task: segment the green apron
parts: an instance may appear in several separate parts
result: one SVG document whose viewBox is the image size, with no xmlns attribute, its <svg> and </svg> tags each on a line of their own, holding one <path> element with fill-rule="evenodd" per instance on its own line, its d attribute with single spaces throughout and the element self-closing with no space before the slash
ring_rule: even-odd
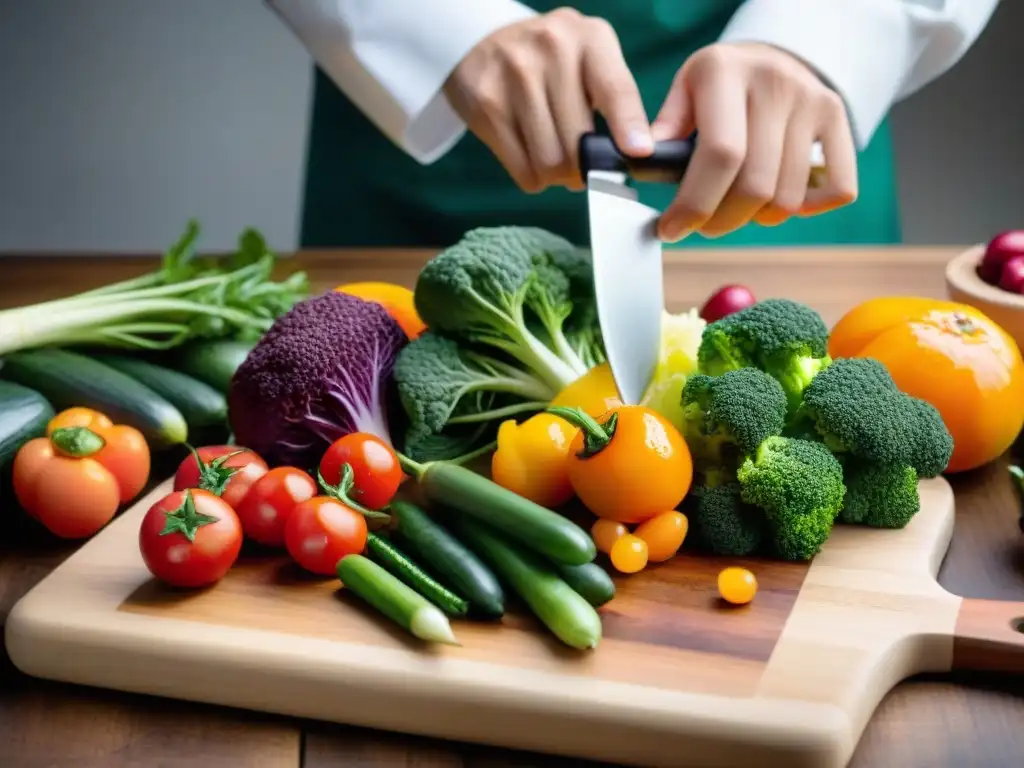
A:
<svg viewBox="0 0 1024 768">
<path fill-rule="evenodd" d="M 472 227 L 515 224 L 541 226 L 583 245 L 589 242 L 585 195 L 556 187 L 534 196 L 520 191 L 485 145 L 469 133 L 439 161 L 424 167 L 396 147 L 344 96 L 322 72 L 317 69 L 300 240 L 303 247 L 415 246 L 446 247 Z M 742 0 L 578 0 L 571 4 L 583 14 L 605 17 L 616 30 L 651 119 L 656 115 L 677 70 L 691 53 L 717 39 Z M 778 227 L 763 227 L 753 223 L 721 238 L 707 239 L 695 234 L 680 242 L 677 247 L 900 242 L 901 236 L 890 131 L 885 121 L 859 156 L 859 198 L 853 205 L 815 217 L 793 219 Z M 662 211 L 676 192 L 673 185 L 640 185 L 641 200 Z M 531 0 L 527 4 L 544 13 L 567 3 Z"/>
</svg>

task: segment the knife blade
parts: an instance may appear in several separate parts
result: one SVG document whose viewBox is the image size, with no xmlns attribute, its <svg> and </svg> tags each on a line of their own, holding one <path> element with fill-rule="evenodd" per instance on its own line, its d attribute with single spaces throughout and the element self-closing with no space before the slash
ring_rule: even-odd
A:
<svg viewBox="0 0 1024 768">
<path fill-rule="evenodd" d="M 626 405 L 635 405 L 641 402 L 655 374 L 660 356 L 662 316 L 664 309 L 663 266 L 662 244 L 657 235 L 656 226 L 660 212 L 639 202 L 637 189 L 628 185 L 629 180 L 674 184 L 680 184 L 696 145 L 696 137 L 658 142 L 652 154 L 639 159 L 621 153 L 609 136 L 586 132 L 579 141 L 579 163 L 586 190 L 597 312 L 609 366 L 620 398 Z M 810 186 L 817 187 L 824 183 L 825 173 L 820 144 L 815 144 L 811 159 Z"/>
</svg>

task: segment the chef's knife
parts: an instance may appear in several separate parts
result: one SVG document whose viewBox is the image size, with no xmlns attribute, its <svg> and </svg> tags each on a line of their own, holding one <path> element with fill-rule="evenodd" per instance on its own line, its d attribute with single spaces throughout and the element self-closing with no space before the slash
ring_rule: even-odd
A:
<svg viewBox="0 0 1024 768">
<path fill-rule="evenodd" d="M 664 306 L 662 244 L 656 233 L 656 224 L 660 212 L 639 202 L 636 189 L 627 184 L 630 179 L 647 182 L 680 184 L 696 145 L 696 138 L 658 142 L 652 155 L 640 158 L 629 157 L 619 151 L 610 137 L 589 132 L 581 137 L 579 147 L 581 174 L 587 186 L 590 238 L 598 318 L 609 364 L 620 398 L 625 404 L 634 405 L 641 401 L 654 375 L 659 359 L 662 315 Z M 815 145 L 810 183 L 813 187 L 821 184 L 824 168 L 820 158 L 820 145 Z"/>
</svg>

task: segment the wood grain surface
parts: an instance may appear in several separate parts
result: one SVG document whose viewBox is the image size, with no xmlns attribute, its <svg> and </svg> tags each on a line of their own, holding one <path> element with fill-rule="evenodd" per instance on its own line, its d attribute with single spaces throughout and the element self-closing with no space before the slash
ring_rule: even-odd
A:
<svg viewBox="0 0 1024 768">
<path fill-rule="evenodd" d="M 331 765 L 509 766 L 578 765 L 532 755 L 294 720 L 94 691 L 26 679 L 5 664 L 0 671 L 0 764 L 16 766 L 193 765 L 202 758 L 205 765 L 300 765 L 316 768 Z M 1004 675 L 960 674 L 918 678 L 901 685 L 886 698 L 868 725 L 853 761 L 852 766 L 1004 766 L 1016 764 L 1024 747 L 1024 688 L 1019 679 Z M 943 265 L 962 248 L 920 249 L 684 251 L 667 258 L 667 302 L 672 309 L 693 305 L 724 281 L 743 281 L 761 295 L 785 295 L 813 304 L 830 323 L 855 301 L 888 292 L 944 296 Z M 939 581 L 949 590 L 969 597 L 1024 599 L 1024 550 L 1016 520 L 1018 500 L 1005 474 L 1005 460 L 971 473 L 951 478 L 957 505 L 956 530 Z M 1 259 L 0 306 L 11 306 L 134 275 L 154 265 L 154 259 L 112 258 Z M 55 542 L 21 519 L 8 520 L 0 545 L 0 615 L 76 547 Z M 408 253 L 300 254 L 294 264 L 308 270 L 317 288 L 370 277 L 411 284 L 425 254 Z"/>
</svg>

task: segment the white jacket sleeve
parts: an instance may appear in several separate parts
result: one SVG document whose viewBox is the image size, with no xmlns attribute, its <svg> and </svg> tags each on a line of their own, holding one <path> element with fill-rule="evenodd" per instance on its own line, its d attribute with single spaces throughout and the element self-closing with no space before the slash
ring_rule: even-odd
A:
<svg viewBox="0 0 1024 768">
<path fill-rule="evenodd" d="M 300 40 L 323 71 L 384 134 L 416 160 L 427 165 L 445 154 L 461 137 L 467 128 L 445 99 L 442 88 L 450 72 L 477 43 L 500 28 L 536 15 L 533 10 L 514 0 L 265 0 Z"/>
<path fill-rule="evenodd" d="M 857 145 L 864 148 L 893 104 L 923 87 L 955 65 L 983 31 L 1000 0 L 747 0 L 732 18 L 720 39 L 724 42 L 760 42 L 774 45 L 795 55 L 811 67 L 844 99 Z"/>
</svg>

